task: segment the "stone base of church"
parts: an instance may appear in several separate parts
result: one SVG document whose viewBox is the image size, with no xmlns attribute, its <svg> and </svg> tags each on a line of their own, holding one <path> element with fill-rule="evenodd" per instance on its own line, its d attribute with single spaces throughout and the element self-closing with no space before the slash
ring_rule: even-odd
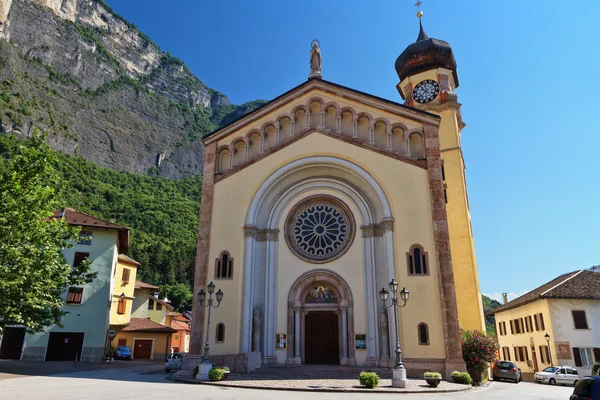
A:
<svg viewBox="0 0 600 400">
<path fill-rule="evenodd" d="M 286 364 L 291 365 L 300 365 L 302 364 L 302 360 L 301 357 L 293 357 L 291 358 L 287 358 L 286 360 Z"/>
<path fill-rule="evenodd" d="M 437 372 L 441 373 L 444 379 L 447 380 L 451 379 L 451 373 L 456 370 L 461 371 L 466 371 L 466 366 L 463 360 L 429 359 L 424 359 L 409 358 L 403 359 L 403 363 L 407 371 L 407 376 L 410 378 L 415 378 L 422 379 L 425 372 Z M 395 359 L 389 359 L 389 366 L 392 367 L 395 363 Z"/>
<path fill-rule="evenodd" d="M 210 363 L 222 367 L 228 367 L 232 373 L 252 373 L 262 365 L 262 356 L 260 352 L 250 352 L 248 353 L 243 353 L 223 355 L 216 355 L 210 356 Z M 202 355 L 188 355 L 185 359 L 182 370 L 187 371 L 193 370 L 197 366 L 201 365 L 202 361 Z"/>
<path fill-rule="evenodd" d="M 390 363 L 391 361 L 389 357 L 381 357 L 379 360 L 379 367 L 390 367 Z"/>
<path fill-rule="evenodd" d="M 275 365 L 279 364 L 276 356 L 263 356 L 262 359 L 262 364 L 265 365 Z"/>
<path fill-rule="evenodd" d="M 364 365 L 368 367 L 378 367 L 380 364 L 380 360 L 377 358 L 371 357 L 367 357 Z"/>
</svg>

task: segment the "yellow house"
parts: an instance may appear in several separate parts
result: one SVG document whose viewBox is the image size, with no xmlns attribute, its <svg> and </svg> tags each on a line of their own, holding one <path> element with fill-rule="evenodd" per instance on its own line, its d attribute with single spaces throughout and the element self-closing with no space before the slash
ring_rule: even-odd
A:
<svg viewBox="0 0 600 400">
<path fill-rule="evenodd" d="M 457 97 L 458 78 L 454 56 L 448 43 L 427 37 L 422 28 L 416 42 L 408 46 L 397 59 L 395 67 L 400 80 L 397 86 L 404 103 L 397 103 L 322 79 L 320 48 L 315 41 L 310 56 L 311 71 L 309 79 L 248 114 L 205 137 L 204 173 L 194 293 L 212 282 L 226 294 L 222 304 L 212 313 L 211 332 L 206 332 L 205 308 L 194 306 L 190 363 L 199 359 L 206 334 L 211 339 L 211 355 L 235 357 L 247 363 L 245 373 L 262 364 L 326 364 L 372 366 L 394 366 L 397 337 L 409 375 L 421 376 L 424 371 L 450 372 L 465 369 L 460 347 L 460 329 L 483 329 L 484 325 L 460 138 L 464 126 Z M 411 292 L 407 305 L 396 313 L 384 306 L 379 294 L 394 279 Z"/>
<path fill-rule="evenodd" d="M 137 269 L 141 264 L 124 254 L 119 254 L 116 267 L 114 273 L 114 286 L 112 290 L 112 297 L 110 311 L 110 325 L 112 329 L 119 330 L 123 327 L 129 324 L 131 316 L 134 297 L 134 291 L 137 273 Z"/>
<path fill-rule="evenodd" d="M 551 365 L 575 366 L 581 376 L 589 375 L 593 364 L 600 361 L 600 273 L 587 270 L 580 270 L 562 275 L 518 298 L 504 304 L 488 313 L 495 316 L 499 345 L 499 355 L 501 359 L 512 361 L 524 372 L 532 372 L 539 371 Z"/>
</svg>

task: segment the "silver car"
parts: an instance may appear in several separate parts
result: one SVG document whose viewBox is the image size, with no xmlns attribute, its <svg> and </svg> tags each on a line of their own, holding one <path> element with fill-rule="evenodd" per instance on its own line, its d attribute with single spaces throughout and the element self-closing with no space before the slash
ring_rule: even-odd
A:
<svg viewBox="0 0 600 400">
<path fill-rule="evenodd" d="M 521 371 L 513 362 L 509 361 L 498 361 L 494 366 L 492 371 L 493 373 L 493 380 L 496 381 L 504 379 L 513 381 L 514 383 L 518 383 L 522 380 Z"/>
<path fill-rule="evenodd" d="M 544 369 L 543 371 L 537 372 L 534 374 L 534 378 L 537 383 L 547 383 L 551 385 L 576 385 L 579 379 L 578 371 L 571 367 L 565 366 L 552 366 Z"/>
</svg>

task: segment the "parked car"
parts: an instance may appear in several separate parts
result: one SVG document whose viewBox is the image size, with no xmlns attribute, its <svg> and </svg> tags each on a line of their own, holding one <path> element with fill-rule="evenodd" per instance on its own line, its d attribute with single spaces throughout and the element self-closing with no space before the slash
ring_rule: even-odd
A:
<svg viewBox="0 0 600 400">
<path fill-rule="evenodd" d="M 595 376 L 600 375 L 600 361 L 598 361 L 593 365 L 592 370 L 592 376 Z"/>
<path fill-rule="evenodd" d="M 551 385 L 576 385 L 579 379 L 578 371 L 571 367 L 565 366 L 552 366 L 546 368 L 542 371 L 535 373 L 534 378 L 537 383 L 547 383 Z"/>
<path fill-rule="evenodd" d="M 186 353 L 172 353 L 168 355 L 168 356 L 165 363 L 165 370 L 166 372 L 170 372 L 173 370 L 178 370 L 182 368 L 183 360 L 184 356 L 188 354 Z"/>
<path fill-rule="evenodd" d="M 570 400 L 600 400 L 600 376 L 587 376 L 581 379 L 577 384 L 574 389 L 573 393 L 570 398 Z"/>
<path fill-rule="evenodd" d="M 132 360 L 132 353 L 130 348 L 126 346 L 118 346 L 114 353 L 114 359 Z"/>
<path fill-rule="evenodd" d="M 513 362 L 509 361 L 498 361 L 493 368 L 493 380 L 498 381 L 503 379 L 510 380 L 516 383 L 522 381 L 521 371 Z"/>
</svg>

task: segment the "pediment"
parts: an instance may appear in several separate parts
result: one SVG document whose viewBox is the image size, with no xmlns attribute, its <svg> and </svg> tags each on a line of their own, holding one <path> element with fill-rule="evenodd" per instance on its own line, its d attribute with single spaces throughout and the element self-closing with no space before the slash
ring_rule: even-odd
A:
<svg viewBox="0 0 600 400">
<path fill-rule="evenodd" d="M 224 176 L 246 164 L 265 157 L 313 132 L 317 132 L 404 161 L 421 165 L 420 160 L 425 158 L 423 130 L 425 124 L 439 126 L 439 117 L 419 110 L 317 79 L 313 79 L 288 92 L 260 108 L 212 134 L 204 139 L 205 145 L 217 141 L 217 173 Z"/>
</svg>

